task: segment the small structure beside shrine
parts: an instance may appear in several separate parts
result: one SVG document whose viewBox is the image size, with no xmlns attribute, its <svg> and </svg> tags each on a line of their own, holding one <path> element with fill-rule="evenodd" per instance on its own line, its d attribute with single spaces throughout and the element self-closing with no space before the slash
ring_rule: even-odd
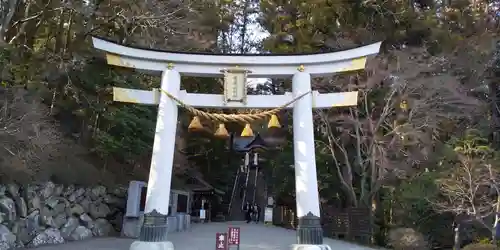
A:
<svg viewBox="0 0 500 250">
<path fill-rule="evenodd" d="M 222 192 L 203 182 L 197 181 L 192 178 L 187 178 L 187 183 L 181 183 L 180 178 L 176 178 L 172 186 L 169 204 L 169 212 L 167 220 L 169 224 L 168 232 L 181 232 L 189 229 L 192 221 L 192 217 L 196 218 L 200 208 L 197 201 L 202 197 L 208 200 L 216 192 Z M 122 236 L 129 238 L 138 238 L 140 235 L 140 229 L 144 220 L 144 213 L 146 201 L 147 183 L 142 181 L 131 181 L 128 188 L 126 209 L 123 220 L 122 232 Z"/>
</svg>

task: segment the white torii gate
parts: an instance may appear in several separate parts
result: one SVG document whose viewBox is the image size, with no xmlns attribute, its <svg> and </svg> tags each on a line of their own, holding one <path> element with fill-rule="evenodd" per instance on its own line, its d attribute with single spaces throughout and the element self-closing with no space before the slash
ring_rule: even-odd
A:
<svg viewBox="0 0 500 250">
<path fill-rule="evenodd" d="M 253 108 L 258 109 L 278 107 L 303 94 L 311 91 L 311 77 L 326 76 L 341 72 L 364 69 L 367 56 L 377 54 L 381 46 L 381 42 L 349 50 L 331 53 L 292 55 L 239 55 L 169 52 L 123 46 L 100 38 L 93 37 L 93 43 L 95 48 L 105 51 L 108 64 L 124 67 L 163 72 L 161 80 L 161 88 L 190 106 L 202 108 Z M 297 216 L 300 220 L 308 215 L 320 219 L 320 210 L 316 168 L 313 123 L 313 109 L 349 106 L 357 105 L 358 91 L 321 94 L 314 91 L 293 103 L 293 129 Z M 150 213 L 155 210 L 162 215 L 168 214 L 178 112 L 177 103 L 159 90 L 150 91 L 120 88 L 113 88 L 114 101 L 155 105 L 159 105 L 151 164 L 147 190 L 145 213 Z M 261 78 L 281 77 L 292 77 L 292 92 L 281 95 L 249 95 L 244 102 L 226 102 L 224 95 L 188 93 L 181 89 L 181 75 L 208 77 L 223 77 L 226 69 L 236 67 L 248 71 L 248 77 Z M 141 238 L 130 246 L 132 250 L 173 249 L 173 245 L 166 240 L 166 233 L 154 239 Z M 322 237 L 318 240 L 310 240 L 311 235 L 302 236 L 299 231 L 297 244 L 292 245 L 292 249 L 324 249 L 329 247 L 321 246 Z M 153 235 L 161 232 L 149 232 Z"/>
</svg>

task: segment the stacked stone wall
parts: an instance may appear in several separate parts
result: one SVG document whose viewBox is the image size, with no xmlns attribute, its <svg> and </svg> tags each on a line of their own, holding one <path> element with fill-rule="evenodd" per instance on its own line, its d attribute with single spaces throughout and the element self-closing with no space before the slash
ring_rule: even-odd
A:
<svg viewBox="0 0 500 250">
<path fill-rule="evenodd" d="M 108 188 L 104 186 L 84 187 L 59 185 L 50 182 L 20 186 L 16 184 L 10 184 L 0 185 L 0 250 L 4 250 L 25 247 L 34 247 L 49 244 L 59 244 L 69 241 L 83 240 L 93 237 L 117 236 L 121 230 L 122 220 L 125 209 L 127 191 L 125 187 Z"/>
</svg>

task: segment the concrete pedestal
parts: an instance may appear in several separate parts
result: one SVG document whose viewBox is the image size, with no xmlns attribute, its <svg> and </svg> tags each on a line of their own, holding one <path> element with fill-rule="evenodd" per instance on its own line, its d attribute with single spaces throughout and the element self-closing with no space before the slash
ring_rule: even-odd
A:
<svg viewBox="0 0 500 250">
<path fill-rule="evenodd" d="M 295 244 L 291 245 L 291 250 L 331 250 L 331 247 L 327 245 L 316 245 L 298 244 Z"/>
<path fill-rule="evenodd" d="M 173 216 L 170 216 L 167 218 L 168 232 L 169 233 L 177 232 L 178 230 L 178 226 L 177 217 Z"/>
<path fill-rule="evenodd" d="M 138 238 L 140 233 L 140 229 L 143 222 L 143 217 L 142 215 L 139 217 L 124 217 L 123 222 L 122 228 L 121 235 L 128 238 Z"/>
<path fill-rule="evenodd" d="M 168 241 L 164 242 L 151 242 L 139 241 L 135 241 L 131 244 L 130 249 L 131 250 L 174 250 L 174 245 L 172 244 L 173 243 Z"/>
</svg>

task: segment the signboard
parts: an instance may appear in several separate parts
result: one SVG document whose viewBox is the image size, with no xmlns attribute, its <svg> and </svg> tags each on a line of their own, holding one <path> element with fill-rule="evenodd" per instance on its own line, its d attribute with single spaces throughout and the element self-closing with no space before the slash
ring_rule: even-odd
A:
<svg viewBox="0 0 500 250">
<path fill-rule="evenodd" d="M 272 208 L 266 207 L 268 208 L 265 208 L 264 218 L 264 222 L 272 222 L 273 212 L 273 208 Z"/>
<path fill-rule="evenodd" d="M 206 218 L 205 210 L 204 209 L 200 209 L 200 219 L 205 220 L 203 219 L 207 219 Z"/>
<path fill-rule="evenodd" d="M 274 201 L 273 197 L 268 197 L 267 201 L 267 205 L 269 206 L 273 206 L 274 205 Z"/>
<path fill-rule="evenodd" d="M 215 249 L 218 250 L 227 250 L 227 233 L 216 233 L 216 245 Z"/>
<path fill-rule="evenodd" d="M 238 227 L 229 227 L 228 230 L 228 245 L 240 245 L 240 228 Z"/>
<path fill-rule="evenodd" d="M 139 181 L 130 181 L 128 189 L 127 201 L 126 206 L 126 212 L 125 217 L 139 217 L 144 210 L 146 198 L 147 183 Z"/>
<path fill-rule="evenodd" d="M 247 93 L 246 85 L 247 75 L 248 71 L 238 68 L 234 68 L 232 69 L 224 70 L 224 103 L 231 102 L 239 102 L 246 103 Z"/>
</svg>

